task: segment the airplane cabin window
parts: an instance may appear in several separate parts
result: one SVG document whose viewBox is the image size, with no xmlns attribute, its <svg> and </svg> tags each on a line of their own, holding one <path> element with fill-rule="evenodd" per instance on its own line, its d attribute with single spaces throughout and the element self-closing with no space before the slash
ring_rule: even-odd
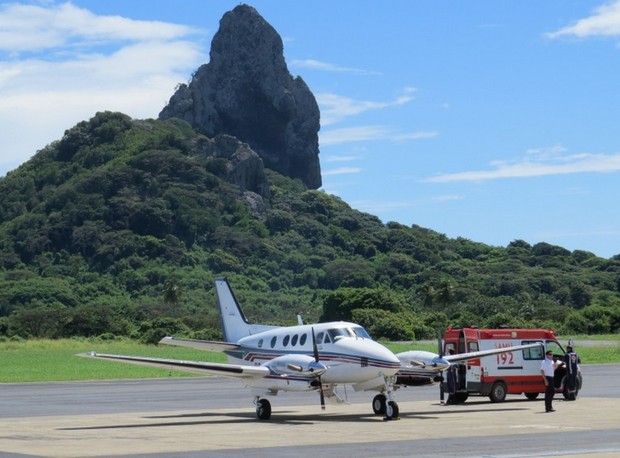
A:
<svg viewBox="0 0 620 458">
<path fill-rule="evenodd" d="M 298 335 L 296 334 L 294 335 L 293 336 L 291 341 L 291 345 L 294 346 L 297 344 L 298 339 Z"/>
<path fill-rule="evenodd" d="M 271 348 L 274 348 L 276 344 L 277 340 L 277 336 L 274 336 L 271 340 L 270 344 Z"/>
<path fill-rule="evenodd" d="M 300 340 L 300 345 L 302 346 L 306 343 L 307 337 L 307 335 L 306 334 L 302 334 Z"/>
<path fill-rule="evenodd" d="M 289 335 L 286 335 L 283 340 L 283 346 L 287 347 L 286 346 L 288 345 L 290 337 Z"/>
<path fill-rule="evenodd" d="M 258 348 L 262 348 L 263 344 L 263 339 L 260 339 L 258 343 Z"/>
<path fill-rule="evenodd" d="M 323 343 L 324 335 L 324 333 L 323 332 L 319 332 L 316 336 L 315 338 L 317 345 Z"/>
</svg>

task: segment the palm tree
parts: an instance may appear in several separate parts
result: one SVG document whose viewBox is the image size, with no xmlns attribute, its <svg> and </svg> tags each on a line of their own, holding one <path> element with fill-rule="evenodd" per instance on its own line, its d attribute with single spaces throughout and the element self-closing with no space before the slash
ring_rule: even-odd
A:
<svg viewBox="0 0 620 458">
<path fill-rule="evenodd" d="M 164 286 L 163 299 L 165 303 L 170 305 L 177 306 L 180 302 L 182 291 L 179 285 L 176 280 L 170 279 L 165 282 Z"/>
</svg>

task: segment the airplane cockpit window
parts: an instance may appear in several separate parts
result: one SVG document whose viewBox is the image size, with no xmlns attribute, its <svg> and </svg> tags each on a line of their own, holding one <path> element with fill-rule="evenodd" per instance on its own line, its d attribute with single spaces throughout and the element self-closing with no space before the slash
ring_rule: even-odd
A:
<svg viewBox="0 0 620 458">
<path fill-rule="evenodd" d="M 290 338 L 290 336 L 288 335 L 286 335 L 283 340 L 283 346 L 287 347 L 286 346 L 288 345 Z"/>
<path fill-rule="evenodd" d="M 293 336 L 291 341 L 291 345 L 294 346 L 297 344 L 298 339 L 298 335 L 296 334 L 294 335 Z"/>
<path fill-rule="evenodd" d="M 352 328 L 353 333 L 358 337 L 363 338 L 371 339 L 370 335 L 368 333 L 363 327 L 359 326 L 360 327 L 356 327 Z"/>
<path fill-rule="evenodd" d="M 302 347 L 306 342 L 307 338 L 307 335 L 306 334 L 302 334 L 300 340 L 300 342 L 299 342 Z"/>
<path fill-rule="evenodd" d="M 332 328 L 334 329 L 330 329 L 327 331 L 328 335 L 332 338 L 330 339 L 335 342 L 339 339 L 345 337 L 354 337 L 353 331 L 351 329 L 347 328 Z"/>
<path fill-rule="evenodd" d="M 276 344 L 277 340 L 277 336 L 274 336 L 271 340 L 270 344 L 271 348 L 274 348 Z"/>
<path fill-rule="evenodd" d="M 315 337 L 317 345 L 323 343 L 324 335 L 324 333 L 323 332 L 319 332 Z"/>
</svg>

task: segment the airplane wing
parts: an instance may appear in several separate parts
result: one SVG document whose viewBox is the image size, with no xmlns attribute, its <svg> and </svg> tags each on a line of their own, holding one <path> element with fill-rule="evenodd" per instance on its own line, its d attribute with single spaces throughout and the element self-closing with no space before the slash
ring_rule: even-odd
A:
<svg viewBox="0 0 620 458">
<path fill-rule="evenodd" d="M 234 350 L 240 347 L 238 344 L 223 342 L 178 338 L 169 336 L 162 338 L 159 342 L 159 344 L 187 347 L 200 350 L 217 351 Z"/>
<path fill-rule="evenodd" d="M 537 347 L 541 347 L 544 345 L 540 342 L 537 343 L 522 345 L 508 347 L 504 347 L 487 350 L 458 354 L 450 355 L 446 355 L 442 358 L 451 363 L 465 361 L 491 355 L 497 354 L 518 351 Z"/>
<path fill-rule="evenodd" d="M 270 370 L 266 367 L 262 366 L 257 366 L 235 365 L 230 364 L 180 360 L 159 358 L 132 356 L 108 354 L 93 352 L 79 354 L 78 356 L 93 358 L 112 360 L 167 369 L 177 369 L 195 373 L 220 375 L 239 378 L 262 378 L 270 374 Z"/>
</svg>

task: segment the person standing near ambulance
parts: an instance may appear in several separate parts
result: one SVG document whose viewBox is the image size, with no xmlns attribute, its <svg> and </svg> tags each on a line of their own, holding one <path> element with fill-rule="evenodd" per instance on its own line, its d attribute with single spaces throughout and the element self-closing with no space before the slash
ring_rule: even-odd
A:
<svg viewBox="0 0 620 458">
<path fill-rule="evenodd" d="M 546 358 L 542 361 L 540 369 L 541 374 L 544 380 L 545 387 L 545 410 L 547 413 L 556 411 L 552 408 L 552 403 L 555 392 L 555 385 L 554 381 L 555 365 L 553 359 L 553 352 L 549 350 L 546 353 Z"/>
<path fill-rule="evenodd" d="M 576 400 L 577 378 L 580 374 L 579 357 L 571 345 L 568 345 L 563 360 L 564 365 L 566 369 L 565 383 L 568 395 L 566 400 L 572 401 Z"/>
</svg>

